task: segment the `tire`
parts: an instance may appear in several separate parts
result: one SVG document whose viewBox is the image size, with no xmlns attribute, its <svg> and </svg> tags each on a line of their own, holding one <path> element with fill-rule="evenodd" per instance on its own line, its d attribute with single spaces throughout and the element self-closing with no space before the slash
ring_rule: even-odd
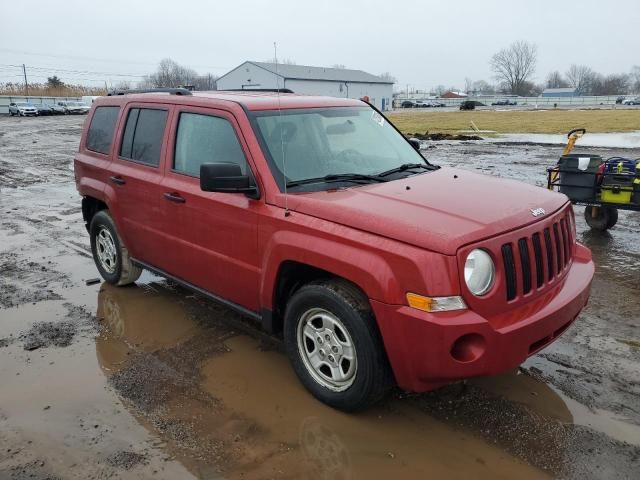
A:
<svg viewBox="0 0 640 480">
<path fill-rule="evenodd" d="M 611 207 L 596 207 L 586 206 L 584 214 L 586 222 L 592 230 L 601 231 L 605 231 L 613 227 L 617 223 L 618 217 L 618 209 Z"/>
<path fill-rule="evenodd" d="M 130 284 L 136 281 L 142 273 L 142 269 L 131 262 L 127 249 L 122 242 L 111 216 L 107 210 L 101 210 L 95 214 L 91 221 L 89 230 L 90 236 L 92 254 L 97 268 L 104 280 L 112 285 L 122 286 Z"/>
<path fill-rule="evenodd" d="M 300 288 L 290 299 L 286 308 L 284 323 L 284 338 L 286 350 L 295 372 L 307 390 L 319 400 L 332 407 L 349 412 L 361 411 L 383 398 L 393 384 L 393 377 L 376 322 L 367 299 L 356 287 L 346 281 L 331 280 L 312 282 Z"/>
</svg>

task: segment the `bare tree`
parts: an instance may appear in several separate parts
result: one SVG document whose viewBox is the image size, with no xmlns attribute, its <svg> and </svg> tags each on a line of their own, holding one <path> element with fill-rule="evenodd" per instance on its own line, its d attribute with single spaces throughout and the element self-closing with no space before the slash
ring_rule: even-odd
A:
<svg viewBox="0 0 640 480">
<path fill-rule="evenodd" d="M 193 84 L 195 90 L 204 91 L 216 90 L 217 86 L 216 82 L 218 77 L 210 73 L 208 73 L 203 75 L 199 75 L 195 80 Z"/>
<path fill-rule="evenodd" d="M 397 83 L 397 79 L 389 72 L 384 72 L 377 76 L 382 79 L 382 80 L 393 83 Z"/>
<path fill-rule="evenodd" d="M 473 82 L 470 77 L 466 77 L 465 80 L 464 92 L 466 93 L 470 93 L 473 89 Z"/>
<path fill-rule="evenodd" d="M 132 84 L 131 81 L 127 80 L 122 80 L 124 81 L 120 81 L 115 85 L 115 89 L 118 90 L 129 90 L 132 88 Z"/>
<path fill-rule="evenodd" d="M 576 89 L 576 93 L 580 95 L 586 95 L 591 93 L 593 81 L 595 74 L 589 66 L 572 64 L 568 71 L 566 73 L 566 77 L 570 86 Z"/>
<path fill-rule="evenodd" d="M 640 65 L 634 65 L 631 70 L 630 77 L 630 83 L 631 83 L 630 87 L 633 93 L 640 93 Z"/>
<path fill-rule="evenodd" d="M 443 85 L 438 85 L 433 88 L 431 93 L 435 94 L 436 96 L 440 96 L 445 93 L 447 92 L 447 88 Z"/>
<path fill-rule="evenodd" d="M 473 82 L 471 90 L 475 93 L 490 94 L 495 94 L 495 87 L 484 80 L 479 80 Z"/>
<path fill-rule="evenodd" d="M 591 79 L 590 90 L 592 95 L 615 95 L 628 93 L 629 87 L 629 76 L 625 74 L 614 74 L 606 76 L 606 77 L 599 74 L 593 74 Z"/>
<path fill-rule="evenodd" d="M 296 61 L 293 60 L 288 58 L 280 58 L 276 59 L 276 57 L 272 57 L 272 58 L 265 60 L 265 63 L 276 63 L 284 65 L 297 65 Z"/>
<path fill-rule="evenodd" d="M 491 60 L 491 67 L 497 78 L 511 93 L 519 95 L 523 93 L 523 86 L 533 74 L 535 70 L 537 59 L 537 49 L 536 45 L 525 41 L 518 41 L 513 43 L 507 48 L 500 51 L 494 55 Z"/>
<path fill-rule="evenodd" d="M 194 85 L 198 78 L 198 73 L 194 70 L 180 65 L 172 59 L 166 58 L 160 61 L 157 71 L 147 76 L 137 85 L 142 88 L 157 87 L 175 87 L 187 85 Z"/>
<path fill-rule="evenodd" d="M 553 71 L 548 74 L 546 79 L 545 86 L 547 88 L 565 88 L 569 86 L 569 83 L 563 78 L 562 74 L 558 71 Z"/>
</svg>

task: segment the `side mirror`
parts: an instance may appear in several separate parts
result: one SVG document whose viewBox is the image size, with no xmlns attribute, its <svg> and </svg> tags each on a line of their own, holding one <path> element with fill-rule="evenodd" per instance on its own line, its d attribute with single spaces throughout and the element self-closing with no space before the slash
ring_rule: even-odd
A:
<svg viewBox="0 0 640 480">
<path fill-rule="evenodd" d="M 416 151 L 420 152 L 420 140 L 419 140 L 415 138 L 411 138 L 410 137 L 409 142 L 413 147 Z"/>
<path fill-rule="evenodd" d="M 205 163 L 200 166 L 200 182 L 201 190 L 209 192 L 242 193 L 256 195 L 257 189 L 252 183 L 249 175 L 243 175 L 240 166 L 234 163 Z"/>
</svg>

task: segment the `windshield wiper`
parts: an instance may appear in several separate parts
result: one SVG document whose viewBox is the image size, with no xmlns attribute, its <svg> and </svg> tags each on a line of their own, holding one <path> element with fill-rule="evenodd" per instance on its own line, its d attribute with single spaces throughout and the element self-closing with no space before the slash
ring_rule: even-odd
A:
<svg viewBox="0 0 640 480">
<path fill-rule="evenodd" d="M 384 177 L 396 173 L 405 171 L 411 169 L 417 168 L 421 168 L 429 170 L 433 170 L 433 167 L 429 165 L 417 163 L 406 163 L 397 167 L 382 172 L 377 175 L 377 177 Z"/>
<path fill-rule="evenodd" d="M 374 176 L 370 175 L 354 173 L 345 173 L 343 174 L 330 174 L 325 176 L 292 181 L 287 182 L 287 187 L 291 187 L 308 184 L 317 183 L 327 183 L 347 181 L 358 182 L 386 182 L 387 180 L 382 178 L 378 175 Z"/>
</svg>

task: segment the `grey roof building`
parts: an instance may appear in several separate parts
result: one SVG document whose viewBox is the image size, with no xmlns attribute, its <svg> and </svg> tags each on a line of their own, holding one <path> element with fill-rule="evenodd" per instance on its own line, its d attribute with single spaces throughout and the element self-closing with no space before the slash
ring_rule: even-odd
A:
<svg viewBox="0 0 640 480">
<path fill-rule="evenodd" d="M 348 98 L 358 98 L 368 97 L 369 101 L 381 110 L 386 110 L 391 108 L 393 82 L 381 78 L 375 75 L 359 70 L 284 64 L 279 64 L 264 62 L 247 61 L 220 77 L 217 81 L 218 90 L 241 89 L 264 89 L 287 88 L 298 94 L 321 95 Z"/>
</svg>

